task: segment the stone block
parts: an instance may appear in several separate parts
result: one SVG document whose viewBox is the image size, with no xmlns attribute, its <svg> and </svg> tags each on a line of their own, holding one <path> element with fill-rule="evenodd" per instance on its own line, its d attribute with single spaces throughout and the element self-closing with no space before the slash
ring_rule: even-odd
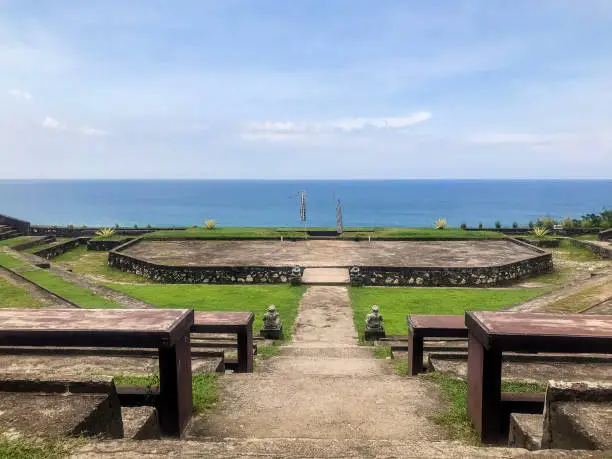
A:
<svg viewBox="0 0 612 459">
<path fill-rule="evenodd" d="M 519 448 L 523 448 L 532 451 L 541 449 L 541 444 L 543 428 L 543 416 L 539 414 L 511 413 L 508 446 Z"/>
<path fill-rule="evenodd" d="M 366 329 L 364 332 L 364 339 L 367 341 L 373 341 L 381 339 L 386 337 L 385 331 L 383 330 L 370 330 Z"/>
</svg>

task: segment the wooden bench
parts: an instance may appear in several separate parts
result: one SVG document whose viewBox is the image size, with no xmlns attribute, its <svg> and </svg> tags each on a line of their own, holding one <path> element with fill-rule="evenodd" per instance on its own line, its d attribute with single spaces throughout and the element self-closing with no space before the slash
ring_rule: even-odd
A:
<svg viewBox="0 0 612 459">
<path fill-rule="evenodd" d="M 193 310 L 179 309 L 0 309 L 0 346 L 91 347 L 111 347 L 158 348 L 159 358 L 160 391 L 156 401 L 161 431 L 164 435 L 180 437 L 193 412 L 190 342 L 190 331 L 194 318 Z"/>
<path fill-rule="evenodd" d="M 495 443 L 504 439 L 509 421 L 508 411 L 504 406 L 501 390 L 502 364 L 502 352 L 593 353 L 612 354 L 612 315 L 554 314 L 532 313 L 486 312 L 466 312 L 465 323 L 468 329 L 468 390 L 467 405 L 468 415 L 484 443 Z"/>
<path fill-rule="evenodd" d="M 408 355 L 408 375 L 416 375 L 424 371 L 423 362 L 423 342 L 425 337 L 468 337 L 468 332 L 464 317 L 455 315 L 407 315 L 407 321 L 409 332 Z"/>
<path fill-rule="evenodd" d="M 253 372 L 253 337 L 252 326 L 254 319 L 254 314 L 250 312 L 195 312 L 195 320 L 190 332 L 195 333 L 235 333 L 237 336 L 237 351 L 238 357 L 237 361 L 226 359 L 225 362 L 226 368 L 232 369 L 236 372 Z"/>
</svg>

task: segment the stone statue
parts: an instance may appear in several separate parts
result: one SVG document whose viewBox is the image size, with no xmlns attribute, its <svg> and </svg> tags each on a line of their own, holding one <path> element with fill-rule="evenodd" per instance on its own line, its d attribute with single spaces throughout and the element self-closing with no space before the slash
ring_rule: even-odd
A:
<svg viewBox="0 0 612 459">
<path fill-rule="evenodd" d="M 364 334 L 365 340 L 376 340 L 382 338 L 386 336 L 384 328 L 382 325 L 383 319 L 382 315 L 379 313 L 379 309 L 377 305 L 373 305 L 371 313 L 367 314 L 365 321 L 365 330 Z"/>
<path fill-rule="evenodd" d="M 263 324 L 260 330 L 260 335 L 267 339 L 283 339 L 282 324 L 280 318 L 280 314 L 276 310 L 275 305 L 269 305 L 267 312 L 263 316 Z"/>
</svg>

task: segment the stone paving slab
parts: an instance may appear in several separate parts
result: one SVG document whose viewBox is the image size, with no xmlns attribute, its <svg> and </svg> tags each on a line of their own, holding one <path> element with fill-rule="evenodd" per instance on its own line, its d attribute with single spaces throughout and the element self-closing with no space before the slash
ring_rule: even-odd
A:
<svg viewBox="0 0 612 459">
<path fill-rule="evenodd" d="M 526 259 L 541 254 L 533 249 L 506 240 L 436 241 L 379 241 L 365 242 L 333 240 L 287 241 L 148 241 L 133 245 L 122 252 L 161 264 L 195 266 L 280 266 L 329 267 L 368 266 L 469 267 L 497 265 Z"/>
</svg>

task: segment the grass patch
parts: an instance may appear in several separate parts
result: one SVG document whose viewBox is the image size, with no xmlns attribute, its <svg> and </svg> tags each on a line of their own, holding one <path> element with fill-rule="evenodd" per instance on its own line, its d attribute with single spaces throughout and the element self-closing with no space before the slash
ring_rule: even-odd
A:
<svg viewBox="0 0 612 459">
<path fill-rule="evenodd" d="M 194 411 L 197 414 L 212 408 L 218 399 L 219 385 L 219 376 L 215 373 L 192 374 L 192 388 Z M 138 376 L 130 375 L 115 375 L 114 380 L 116 385 L 130 385 L 150 388 L 159 386 L 159 375 Z"/>
<path fill-rule="evenodd" d="M 60 244 L 69 241 L 73 239 L 71 238 L 56 238 L 56 241 L 50 243 L 38 245 L 31 247 L 27 249 L 23 250 L 23 252 L 33 254 L 44 249 L 46 249 Z"/>
<path fill-rule="evenodd" d="M 355 325 L 361 337 L 363 333 L 365 316 L 370 312 L 372 304 L 379 304 L 384 320 L 384 326 L 387 334 L 407 334 L 406 315 L 411 314 L 436 314 L 461 315 L 467 310 L 498 310 L 527 300 L 547 291 L 547 289 L 491 289 L 445 288 L 412 288 L 354 287 L 349 289 L 351 300 L 353 307 Z"/>
<path fill-rule="evenodd" d="M 73 446 L 80 440 L 76 439 L 39 439 L 19 437 L 14 439 L 0 438 L 0 458 L 5 459 L 52 459 L 64 457 L 68 455 L 72 446 Z"/>
<path fill-rule="evenodd" d="M 85 244 L 54 258 L 53 262 L 70 269 L 75 273 L 80 274 L 98 277 L 107 282 L 117 282 L 140 283 L 150 284 L 155 282 L 147 278 L 142 277 L 132 273 L 128 273 L 108 266 L 108 253 L 99 251 L 88 251 Z"/>
<path fill-rule="evenodd" d="M 0 241 L 0 247 L 10 247 L 31 241 L 37 238 L 39 238 L 39 236 L 18 236 L 18 237 L 6 239 Z"/>
<path fill-rule="evenodd" d="M 41 302 L 24 289 L 18 286 L 12 284 L 5 279 L 0 277 L 0 308 L 37 308 L 41 306 Z"/>
<path fill-rule="evenodd" d="M 7 253 L 0 253 L 0 265 L 4 266 L 4 267 L 13 269 L 14 268 L 21 268 L 28 267 L 29 265 L 17 258 Z"/>
<path fill-rule="evenodd" d="M 386 359 L 391 357 L 392 356 L 391 347 L 389 346 L 377 346 L 373 347 L 373 354 L 374 358 L 379 359 Z"/>
<path fill-rule="evenodd" d="M 115 234 L 116 235 L 108 236 L 97 236 L 91 239 L 94 241 L 119 241 L 131 239 L 135 238 L 127 235 Z"/>
<path fill-rule="evenodd" d="M 351 239 L 357 237 L 363 239 L 370 237 L 373 239 L 382 238 L 423 238 L 427 239 L 434 238 L 447 238 L 452 239 L 456 238 L 477 239 L 500 239 L 505 238 L 504 234 L 496 232 L 482 231 L 468 231 L 457 228 L 446 228 L 441 230 L 433 228 L 374 228 L 373 231 L 362 231 L 344 233 L 341 237 Z"/>
<path fill-rule="evenodd" d="M 285 228 L 247 227 L 219 227 L 212 229 L 208 229 L 201 227 L 196 227 L 183 230 L 164 230 L 146 234 L 143 238 L 153 239 L 170 240 L 193 239 L 229 239 L 233 238 L 272 239 L 280 239 L 281 236 L 289 238 L 304 238 L 305 234 L 303 229 Z"/>
<path fill-rule="evenodd" d="M 592 261 L 601 260 L 601 258 L 596 254 L 587 249 L 580 247 L 572 245 L 570 241 L 565 239 L 561 241 L 560 246 L 558 250 L 559 255 L 566 259 L 577 261 Z"/>
<path fill-rule="evenodd" d="M 278 285 L 269 285 L 265 286 L 257 285 L 226 285 L 170 284 L 136 285 L 108 284 L 108 286 L 127 295 L 150 303 L 163 308 L 189 308 L 199 311 L 252 311 L 255 315 L 254 330 L 258 330 L 262 324 L 262 317 L 270 304 L 275 304 L 282 321 L 285 340 L 290 340 L 293 324 L 297 315 L 298 304 L 306 288 L 300 286 Z"/>
<path fill-rule="evenodd" d="M 281 351 L 281 350 L 280 346 L 272 345 L 273 346 L 266 345 L 262 345 L 264 346 L 258 346 L 257 349 L 257 356 L 268 357 L 276 356 L 280 355 Z"/>
<path fill-rule="evenodd" d="M 481 444 L 478 436 L 471 423 L 467 414 L 467 384 L 464 380 L 455 378 L 440 372 L 424 373 L 418 376 L 436 384 L 449 404 L 448 408 L 433 417 L 433 422 L 446 428 L 453 439 L 463 441 L 470 444 Z M 502 381 L 502 392 L 545 392 L 546 385 L 535 383 L 528 383 L 516 381 Z"/>
<path fill-rule="evenodd" d="M 67 281 L 45 270 L 39 269 L 30 270 L 19 273 L 29 280 L 55 293 L 84 308 L 120 308 L 120 305 L 101 296 L 95 294 L 91 291 L 85 288 L 74 285 Z"/>
<path fill-rule="evenodd" d="M 595 285 L 558 300 L 545 306 L 544 312 L 553 312 L 576 313 L 598 302 L 597 300 L 603 296 L 597 296 L 606 289 L 607 285 Z"/>
</svg>

